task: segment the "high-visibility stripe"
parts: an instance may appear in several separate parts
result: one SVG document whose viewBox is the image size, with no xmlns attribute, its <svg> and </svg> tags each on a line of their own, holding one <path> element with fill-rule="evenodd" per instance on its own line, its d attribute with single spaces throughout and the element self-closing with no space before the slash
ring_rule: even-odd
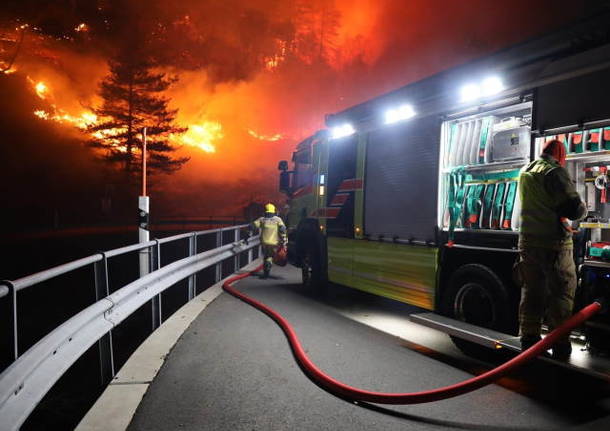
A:
<svg viewBox="0 0 610 431">
<path fill-rule="evenodd" d="M 312 185 L 308 185 L 300 188 L 295 191 L 292 196 L 294 198 L 305 196 L 305 195 L 310 194 L 313 192 L 313 187 Z"/>
<path fill-rule="evenodd" d="M 432 288 L 427 286 L 419 285 L 405 281 L 397 280 L 388 278 L 375 274 L 365 272 L 357 271 L 352 271 L 352 276 L 363 278 L 368 280 L 375 281 L 386 284 L 401 288 L 404 288 L 409 290 L 413 290 L 425 293 L 431 293 Z"/>
<path fill-rule="evenodd" d="M 351 275 L 351 270 L 339 266 L 333 265 L 328 265 L 328 270 L 331 271 L 337 272 L 339 273 Z"/>
<path fill-rule="evenodd" d="M 349 193 L 337 193 L 333 198 L 330 204 L 332 206 L 340 206 L 344 205 L 347 200 L 350 197 Z"/>
<path fill-rule="evenodd" d="M 343 181 L 339 187 L 338 191 L 342 192 L 351 191 L 362 190 L 363 186 L 363 182 L 362 179 L 347 179 Z"/>
</svg>

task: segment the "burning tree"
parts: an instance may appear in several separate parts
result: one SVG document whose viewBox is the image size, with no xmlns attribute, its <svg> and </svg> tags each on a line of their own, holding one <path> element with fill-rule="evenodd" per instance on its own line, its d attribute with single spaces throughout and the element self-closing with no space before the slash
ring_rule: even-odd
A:
<svg viewBox="0 0 610 431">
<path fill-rule="evenodd" d="M 335 41 L 338 35 L 341 15 L 335 6 L 334 1 L 328 0 L 307 0 L 297 2 L 296 5 L 298 18 L 295 22 L 295 26 L 296 32 L 294 40 L 295 47 L 298 55 L 308 63 L 317 62 L 322 62 L 331 63 L 336 54 L 336 48 Z"/>
<path fill-rule="evenodd" d="M 99 95 L 104 99 L 101 107 L 93 110 L 99 121 L 88 127 L 94 138 L 90 141 L 90 145 L 103 151 L 103 158 L 107 161 L 120 166 L 128 174 L 139 172 L 142 156 L 142 128 L 147 127 L 147 138 L 148 165 L 150 173 L 171 173 L 181 168 L 190 158 L 172 155 L 178 148 L 170 142 L 171 137 L 187 131 L 174 123 L 177 111 L 168 108 L 169 99 L 161 95 L 176 79 L 155 71 L 153 62 L 148 57 L 135 55 L 131 51 L 118 56 L 109 62 L 110 74 L 101 82 Z"/>
</svg>

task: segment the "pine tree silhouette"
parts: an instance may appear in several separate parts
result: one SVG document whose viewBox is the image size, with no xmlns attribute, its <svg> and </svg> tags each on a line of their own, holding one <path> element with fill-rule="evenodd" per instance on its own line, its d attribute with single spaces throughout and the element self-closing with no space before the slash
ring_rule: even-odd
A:
<svg viewBox="0 0 610 431">
<path fill-rule="evenodd" d="M 147 127 L 147 166 L 150 174 L 171 173 L 181 168 L 189 159 L 188 157 L 176 157 L 172 154 L 179 148 L 170 142 L 170 136 L 180 134 L 187 131 L 174 123 L 177 111 L 168 108 L 169 99 L 161 95 L 177 80 L 162 73 L 155 72 L 153 63 L 143 55 L 137 55 L 131 50 L 127 50 L 109 62 L 110 73 L 101 83 L 99 93 L 103 100 L 102 106 L 93 110 L 99 120 L 88 129 L 95 137 L 88 143 L 93 147 L 102 150 L 102 158 L 114 165 L 119 167 L 127 174 L 134 174 L 140 172 L 142 159 L 142 128 Z"/>
</svg>

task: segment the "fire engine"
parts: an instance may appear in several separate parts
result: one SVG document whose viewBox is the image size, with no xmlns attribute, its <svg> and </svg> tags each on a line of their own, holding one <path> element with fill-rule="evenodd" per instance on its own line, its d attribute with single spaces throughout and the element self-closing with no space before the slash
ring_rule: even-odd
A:
<svg viewBox="0 0 610 431">
<path fill-rule="evenodd" d="M 575 310 L 600 297 L 610 298 L 610 206 L 608 197 L 610 156 L 610 37 L 607 15 L 579 23 L 567 29 L 516 45 L 466 64 L 442 72 L 326 117 L 326 128 L 299 143 L 290 163 L 280 161 L 280 189 L 288 196 L 288 210 L 285 216 L 289 232 L 290 253 L 302 271 L 303 284 L 323 290 L 329 281 L 421 307 L 425 312 L 412 315 L 410 319 L 448 333 L 460 349 L 470 354 L 480 354 L 481 346 L 519 351 L 517 312 L 521 292 L 511 273 L 518 255 L 519 207 L 517 184 L 520 169 L 538 156 L 544 141 L 556 137 L 567 147 L 568 170 L 589 210 L 586 220 L 573 224 L 579 282 Z M 605 310 L 571 337 L 581 345 L 564 365 L 610 378 L 610 362 L 606 357 L 610 350 L 610 312 Z"/>
</svg>

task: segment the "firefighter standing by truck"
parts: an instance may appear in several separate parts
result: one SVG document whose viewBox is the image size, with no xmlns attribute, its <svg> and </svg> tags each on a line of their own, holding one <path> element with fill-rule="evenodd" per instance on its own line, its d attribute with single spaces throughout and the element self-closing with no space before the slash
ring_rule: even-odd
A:
<svg viewBox="0 0 610 431">
<path fill-rule="evenodd" d="M 551 331 L 571 316 L 577 279 L 573 253 L 572 231 L 567 220 L 580 220 L 586 216 L 586 207 L 580 198 L 566 168 L 566 151 L 563 143 L 557 140 L 550 140 L 545 144 L 540 158 L 522 169 L 519 180 L 519 195 L 521 199 L 521 225 L 519 239 L 520 259 L 515 268 L 517 277 L 522 285 L 519 319 L 522 349 L 527 349 L 540 340 L 541 324 L 545 322 Z M 568 358 L 571 352 L 571 343 L 567 336 L 552 346 L 552 357 L 563 361 Z"/>
<path fill-rule="evenodd" d="M 252 222 L 249 234 L 251 234 L 251 231 L 260 229 L 260 239 L 262 247 L 264 259 L 264 267 L 263 278 L 268 278 L 273 262 L 273 258 L 279 247 L 284 247 L 287 241 L 286 228 L 284 223 L 281 218 L 276 215 L 276 209 L 273 204 L 269 203 L 265 205 L 265 215 Z"/>
</svg>

